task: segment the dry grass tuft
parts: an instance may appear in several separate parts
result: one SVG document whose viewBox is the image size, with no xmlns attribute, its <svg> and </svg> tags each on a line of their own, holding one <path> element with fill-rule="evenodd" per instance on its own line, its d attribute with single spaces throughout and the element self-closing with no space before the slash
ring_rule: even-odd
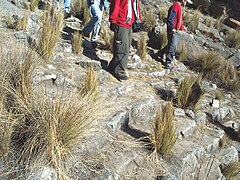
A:
<svg viewBox="0 0 240 180">
<path fill-rule="evenodd" d="M 93 96 L 98 96 L 99 92 L 98 87 L 99 89 L 99 83 L 98 78 L 93 66 L 90 66 L 86 74 L 83 86 L 81 89 L 81 94 L 85 96 L 89 94 Z"/>
<path fill-rule="evenodd" d="M 223 30 L 222 29 L 222 26 L 224 21 L 226 18 L 227 17 L 223 14 L 224 15 L 219 16 L 215 22 L 214 27 L 219 31 Z"/>
<path fill-rule="evenodd" d="M 221 100 L 222 98 L 223 100 L 223 93 L 221 91 L 217 90 L 215 93 L 215 99 Z"/>
<path fill-rule="evenodd" d="M 211 27 L 213 24 L 214 20 L 215 19 L 210 16 L 207 16 L 204 21 L 206 26 Z"/>
<path fill-rule="evenodd" d="M 137 53 L 142 60 L 146 59 L 147 55 L 147 34 L 145 33 L 141 33 L 140 37 L 141 35 L 141 37 L 142 38 L 138 39 L 137 48 Z"/>
<path fill-rule="evenodd" d="M 73 15 L 73 16 L 77 17 L 81 17 L 83 13 L 84 4 L 82 0 L 78 0 L 74 1 L 71 5 L 71 11 Z"/>
<path fill-rule="evenodd" d="M 198 29 L 199 22 L 201 17 L 201 14 L 199 9 L 196 10 L 192 13 L 194 14 L 192 14 L 188 12 L 185 13 L 184 16 L 185 23 L 188 29 L 188 30 L 195 31 L 197 29 Z"/>
<path fill-rule="evenodd" d="M 147 7 L 148 8 L 144 8 L 142 12 L 143 23 L 144 29 L 144 30 L 148 32 L 152 31 L 152 30 L 156 25 L 156 19 L 155 14 L 151 8 Z"/>
<path fill-rule="evenodd" d="M 240 49 L 240 28 L 229 32 L 226 37 L 225 40 L 226 43 L 229 47 L 234 48 Z"/>
<path fill-rule="evenodd" d="M 160 39 L 161 49 L 162 49 L 167 45 L 168 41 L 167 36 L 167 32 L 165 31 L 161 31 L 159 35 L 160 35 Z"/>
<path fill-rule="evenodd" d="M 39 39 L 39 43 L 37 48 L 37 52 L 41 55 L 44 60 L 48 60 L 53 54 L 55 50 L 55 47 L 58 41 L 61 34 L 61 30 L 63 26 L 63 13 L 59 11 L 58 13 L 56 10 L 56 8 L 53 4 L 52 7 L 49 8 L 47 12 L 45 12 L 42 18 L 42 26 L 40 32 Z"/>
<path fill-rule="evenodd" d="M 69 165 L 67 160 L 69 156 L 73 156 L 73 149 L 80 139 L 87 135 L 92 129 L 99 119 L 109 113 L 109 108 L 105 107 L 109 104 L 96 96 L 96 89 L 92 85 L 84 95 L 80 95 L 79 91 L 74 90 L 69 94 L 61 92 L 53 98 L 41 93 L 37 94 L 33 93 L 31 83 L 34 66 L 37 57 L 35 52 L 17 45 L 18 46 L 8 47 L 0 46 L 0 64 L 2 68 L 0 70 L 0 130 L 4 132 L 0 134 L 1 145 L 0 156 L 6 156 L 10 145 L 12 147 L 11 151 L 17 159 L 17 162 L 27 171 L 31 171 L 33 167 L 48 165 L 54 167 L 58 174 L 58 179 L 69 179 L 67 170 Z M 89 73 L 90 80 L 85 82 L 96 84 L 94 81 L 93 69 Z"/>
<path fill-rule="evenodd" d="M 5 21 L 7 25 L 7 27 L 11 29 L 15 29 L 19 31 L 20 30 L 26 30 L 28 25 L 28 15 L 26 14 L 24 14 L 24 16 L 20 18 L 19 17 L 16 19 L 13 18 L 13 16 L 7 16 Z"/>
<path fill-rule="evenodd" d="M 16 95 L 20 98 L 22 102 L 28 102 L 30 97 L 32 93 L 31 83 L 32 73 L 35 67 L 36 53 L 26 48 L 25 48 L 18 44 L 19 45 L 10 45 L 6 47 L 0 47 L 0 63 L 1 67 L 0 74 L 0 117 L 1 115 L 0 121 L 0 125 L 1 133 L 0 137 L 1 141 L 1 150 L 0 154 L 6 156 L 8 153 L 8 149 L 12 141 L 11 138 L 13 133 L 16 126 L 19 122 L 19 110 L 18 112 L 19 107 L 17 103 Z"/>
<path fill-rule="evenodd" d="M 90 18 L 89 9 L 86 3 L 83 8 L 83 21 L 82 19 L 83 25 L 85 25 L 89 22 Z"/>
<path fill-rule="evenodd" d="M 27 14 L 23 14 L 25 15 L 20 19 L 17 20 L 16 25 L 16 30 L 26 30 L 28 25 L 28 15 Z"/>
<path fill-rule="evenodd" d="M 82 35 L 78 33 L 80 32 L 75 31 L 72 38 L 71 42 L 72 48 L 73 53 L 78 54 L 80 54 L 82 51 Z"/>
<path fill-rule="evenodd" d="M 36 9 L 38 5 L 39 1 L 40 0 L 30 0 L 30 11 L 35 12 Z"/>
<path fill-rule="evenodd" d="M 188 76 L 184 78 L 184 79 L 179 85 L 177 90 L 177 94 L 176 105 L 180 108 L 189 108 L 187 107 L 192 106 L 192 108 L 194 108 L 198 101 L 198 100 L 203 93 L 201 90 L 200 85 L 202 80 L 201 76 Z"/>
<path fill-rule="evenodd" d="M 207 52 L 202 54 L 195 56 L 192 60 L 190 67 L 194 70 L 201 73 L 204 77 L 218 85 L 218 86 L 223 87 L 234 92 L 239 93 L 240 89 L 240 83 L 238 74 L 236 69 L 230 62 L 226 60 L 215 52 Z"/>
<path fill-rule="evenodd" d="M 223 173 L 226 178 L 226 179 L 231 180 L 238 180 L 240 176 L 240 162 L 234 162 L 228 165 L 228 166 L 224 168 Z"/>
<path fill-rule="evenodd" d="M 159 10 L 159 17 L 160 21 L 164 22 L 166 20 L 168 11 L 166 7 L 161 7 Z"/>
<path fill-rule="evenodd" d="M 185 62 L 187 58 L 187 50 L 186 46 L 184 42 L 182 42 L 180 43 L 179 52 L 179 58 L 181 62 Z"/>
<path fill-rule="evenodd" d="M 151 136 L 150 135 L 150 139 L 154 148 L 154 150 L 152 154 L 151 153 L 151 157 L 156 158 L 158 154 L 163 155 L 169 155 L 175 143 L 177 138 L 176 135 L 176 129 L 174 126 L 174 119 L 173 110 L 174 112 L 173 106 L 171 102 L 167 102 L 157 113 L 154 124 L 153 132 Z"/>
<path fill-rule="evenodd" d="M 68 164 L 67 157 L 72 156 L 73 152 L 73 148 L 80 140 L 82 138 L 87 135 L 99 118 L 102 118 L 105 113 L 104 109 L 105 105 L 103 100 L 97 99 L 89 94 L 85 96 L 80 96 L 79 93 L 74 91 L 69 96 L 51 98 L 41 95 L 32 97 L 33 100 L 26 104 L 19 99 L 18 103 L 22 114 L 21 124 L 16 129 L 13 136 L 15 146 L 20 153 L 20 160 L 21 164 L 25 164 L 26 168 L 30 168 L 37 164 L 50 164 L 56 169 L 59 179 L 68 179 L 67 173 L 68 169 Z"/>
<path fill-rule="evenodd" d="M 112 32 L 110 31 L 108 26 L 104 25 L 101 27 L 101 35 L 100 33 L 101 38 L 104 42 L 103 46 L 102 48 L 107 50 L 111 50 L 112 52 L 113 48 L 113 40 L 114 36 Z"/>
</svg>

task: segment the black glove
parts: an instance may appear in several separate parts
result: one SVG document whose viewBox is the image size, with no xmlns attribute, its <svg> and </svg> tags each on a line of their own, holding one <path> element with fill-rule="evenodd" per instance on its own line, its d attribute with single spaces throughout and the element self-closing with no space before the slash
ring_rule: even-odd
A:
<svg viewBox="0 0 240 180">
<path fill-rule="evenodd" d="M 115 23 L 111 23 L 110 26 L 110 30 L 114 32 L 115 32 L 117 28 L 117 24 Z"/>
</svg>

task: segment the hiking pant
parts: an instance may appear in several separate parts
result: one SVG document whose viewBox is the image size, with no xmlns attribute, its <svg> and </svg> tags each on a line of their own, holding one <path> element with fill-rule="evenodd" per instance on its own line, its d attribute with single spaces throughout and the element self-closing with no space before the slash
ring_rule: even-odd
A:
<svg viewBox="0 0 240 180">
<path fill-rule="evenodd" d="M 70 6 L 71 0 L 64 0 L 64 10 L 66 13 L 70 13 Z M 56 0 L 57 6 L 58 9 L 60 5 L 59 6 L 60 1 L 59 3 L 60 0 Z"/>
<path fill-rule="evenodd" d="M 90 34 L 91 31 L 92 33 L 91 38 L 91 42 L 95 42 L 97 41 L 100 28 L 103 14 L 104 6 L 102 2 L 103 1 L 95 0 L 93 4 L 90 5 L 90 12 L 91 16 L 92 16 L 90 20 L 83 29 L 83 32 L 86 34 Z"/>
<path fill-rule="evenodd" d="M 113 50 L 113 57 L 109 65 L 108 69 L 116 74 L 124 74 L 127 72 L 125 72 L 127 68 L 128 58 L 130 49 L 131 41 L 131 28 L 126 28 L 118 26 L 117 27 L 114 33 Z"/>
<path fill-rule="evenodd" d="M 168 42 L 167 46 L 164 48 L 166 52 L 166 65 L 169 64 L 171 64 L 174 60 L 176 49 L 179 39 L 179 37 L 180 37 L 178 32 L 174 33 L 170 32 L 167 32 L 167 36 Z"/>
</svg>

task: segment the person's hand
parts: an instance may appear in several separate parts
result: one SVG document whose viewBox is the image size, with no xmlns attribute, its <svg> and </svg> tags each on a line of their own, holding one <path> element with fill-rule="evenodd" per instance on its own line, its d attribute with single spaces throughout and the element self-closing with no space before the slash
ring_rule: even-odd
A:
<svg viewBox="0 0 240 180">
<path fill-rule="evenodd" d="M 172 33 L 175 34 L 177 30 L 174 28 L 173 30 L 172 28 Z"/>
<path fill-rule="evenodd" d="M 114 31 L 118 28 L 117 27 L 116 23 L 111 23 L 110 26 L 110 30 L 114 32 L 116 32 Z"/>
<path fill-rule="evenodd" d="M 185 26 L 183 26 L 183 31 L 186 32 L 187 31 L 187 27 Z"/>
</svg>

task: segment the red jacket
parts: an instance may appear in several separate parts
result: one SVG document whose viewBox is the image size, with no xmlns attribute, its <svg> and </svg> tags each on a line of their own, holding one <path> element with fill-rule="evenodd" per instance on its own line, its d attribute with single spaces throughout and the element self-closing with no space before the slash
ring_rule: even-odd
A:
<svg viewBox="0 0 240 180">
<path fill-rule="evenodd" d="M 110 3 L 110 14 L 109 19 L 110 23 L 115 23 L 119 26 L 127 28 L 129 28 L 131 27 L 133 23 L 135 18 L 133 9 L 132 12 L 132 16 L 130 24 L 127 24 L 125 23 L 127 19 L 128 9 L 128 0 L 111 0 Z M 139 5 L 138 6 L 139 16 L 140 20 L 142 20 L 140 12 L 140 1 L 138 1 Z M 135 0 L 132 0 L 132 4 L 134 1 Z"/>
<path fill-rule="evenodd" d="M 179 30 L 183 30 L 183 25 L 182 12 L 182 8 L 180 3 L 178 2 L 176 2 L 169 8 L 168 12 L 168 16 L 167 25 L 168 30 L 174 29 Z"/>
</svg>

